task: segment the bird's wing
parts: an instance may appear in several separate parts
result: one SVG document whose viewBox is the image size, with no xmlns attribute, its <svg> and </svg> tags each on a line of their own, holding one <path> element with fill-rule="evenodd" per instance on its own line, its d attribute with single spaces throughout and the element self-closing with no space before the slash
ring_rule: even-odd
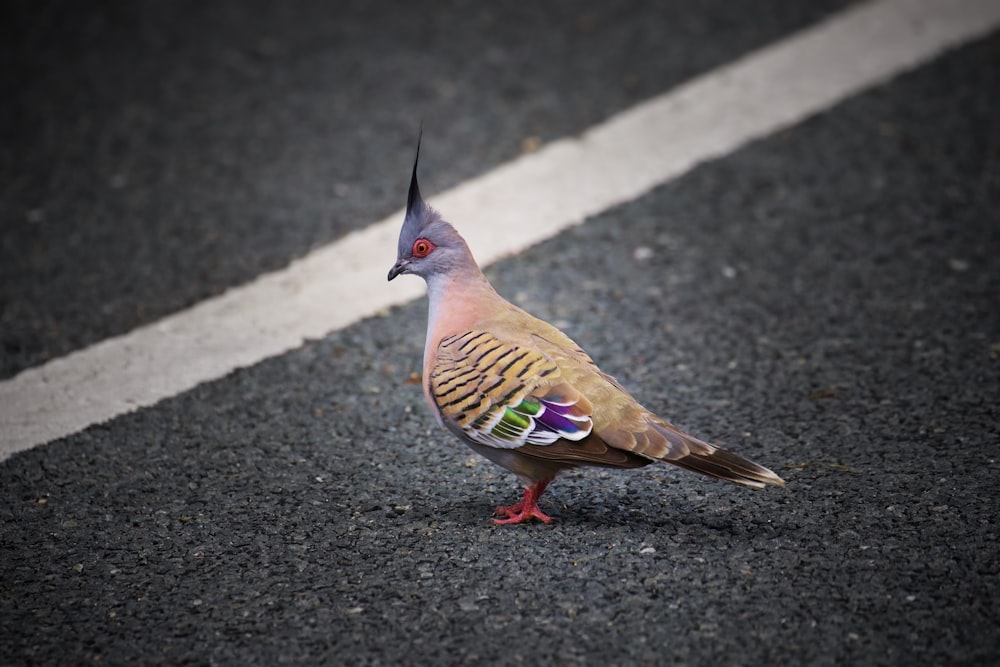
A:
<svg viewBox="0 0 1000 667">
<path fill-rule="evenodd" d="M 591 402 L 563 378 L 558 365 L 534 347 L 504 342 L 488 331 L 474 330 L 442 339 L 436 351 L 436 359 L 429 378 L 429 393 L 443 420 L 453 427 L 458 427 L 471 441 L 497 448 L 512 449 L 526 445 L 547 446 L 563 439 L 573 441 L 584 440 L 593 428 Z"/>
<path fill-rule="evenodd" d="M 747 459 L 690 436 L 643 407 L 612 378 L 601 371 L 580 347 L 554 329 L 511 343 L 485 330 L 475 330 L 441 339 L 429 380 L 429 391 L 443 421 L 476 443 L 500 449 L 517 449 L 520 454 L 571 466 L 582 464 L 634 467 L 658 460 L 740 484 L 759 488 L 766 484 L 784 485 L 782 480 L 771 471 Z"/>
<path fill-rule="evenodd" d="M 593 435 L 611 447 L 648 459 L 664 461 L 711 476 L 744 485 L 759 488 L 766 484 L 784 485 L 783 481 L 771 471 L 739 455 L 700 440 L 684 432 L 639 404 L 616 380 L 599 369 L 590 357 L 578 346 L 556 330 L 561 339 L 551 332 L 547 335 L 534 335 L 539 350 L 560 368 L 562 376 L 592 403 Z"/>
</svg>

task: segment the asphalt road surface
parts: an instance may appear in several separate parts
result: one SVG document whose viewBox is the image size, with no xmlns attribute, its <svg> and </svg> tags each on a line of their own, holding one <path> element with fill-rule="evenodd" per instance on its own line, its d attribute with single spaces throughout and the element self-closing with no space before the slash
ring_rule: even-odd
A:
<svg viewBox="0 0 1000 667">
<path fill-rule="evenodd" d="M 500 293 L 568 332 L 643 402 L 693 433 L 757 459 L 787 479 L 787 488 L 754 492 L 659 465 L 632 472 L 579 471 L 557 479 L 541 502 L 554 524 L 493 527 L 490 510 L 517 497 L 516 481 L 437 429 L 412 378 L 421 366 L 426 300 L 393 309 L 178 396 L 0 462 L 0 665 L 135 664 L 998 664 L 1000 648 L 1000 33 L 963 46 L 796 125 L 715 160 L 486 270 Z M 612 114 L 824 18 L 848 3 L 767 0 L 751 3 L 453 3 L 431 9 L 416 3 L 125 3 L 97 8 L 80 3 L 10 3 L 3 11 L 0 131 L 0 376 L 4 378 L 191 305 L 391 213 L 404 203 L 416 124 L 423 119 L 422 189 L 426 199 L 540 144 L 576 134 Z"/>
</svg>

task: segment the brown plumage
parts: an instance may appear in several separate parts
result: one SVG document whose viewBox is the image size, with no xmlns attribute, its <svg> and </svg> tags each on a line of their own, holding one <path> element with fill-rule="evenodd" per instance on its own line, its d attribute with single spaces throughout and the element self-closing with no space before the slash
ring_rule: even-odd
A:
<svg viewBox="0 0 1000 667">
<path fill-rule="evenodd" d="M 690 436 L 639 404 L 615 379 L 601 371 L 587 353 L 561 331 L 502 299 L 487 281 L 460 235 L 420 198 L 415 162 L 397 260 L 389 274 L 389 280 L 403 273 L 416 273 L 427 281 L 430 304 L 424 360 L 424 390 L 427 401 L 441 424 L 485 457 L 519 475 L 526 488 L 522 502 L 497 509 L 497 523 L 518 523 L 535 519 L 551 521 L 536 505 L 545 487 L 561 470 L 581 466 L 636 468 L 660 461 L 748 487 L 785 484 L 775 473 L 743 457 Z"/>
</svg>

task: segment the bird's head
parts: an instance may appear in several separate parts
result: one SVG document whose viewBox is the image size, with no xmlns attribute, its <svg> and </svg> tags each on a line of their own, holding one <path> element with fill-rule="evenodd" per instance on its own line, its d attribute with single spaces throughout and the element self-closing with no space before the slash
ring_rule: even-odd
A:
<svg viewBox="0 0 1000 667">
<path fill-rule="evenodd" d="M 419 138 L 409 189 L 405 216 L 398 242 L 396 262 L 388 273 L 388 280 L 393 280 L 397 275 L 411 273 L 422 277 L 426 280 L 457 270 L 472 260 L 468 247 L 457 231 L 421 198 L 417 178 L 420 144 Z"/>
</svg>

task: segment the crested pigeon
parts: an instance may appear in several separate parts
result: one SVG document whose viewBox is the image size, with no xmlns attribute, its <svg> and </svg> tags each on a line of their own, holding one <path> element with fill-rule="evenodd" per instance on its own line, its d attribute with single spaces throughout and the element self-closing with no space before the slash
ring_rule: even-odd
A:
<svg viewBox="0 0 1000 667">
<path fill-rule="evenodd" d="M 417 180 L 420 145 L 418 141 L 396 261 L 387 275 L 389 281 L 404 273 L 422 277 L 428 286 L 429 310 L 422 379 L 425 398 L 441 426 L 455 434 L 477 453 L 519 476 L 524 488 L 522 501 L 495 509 L 495 524 L 516 524 L 537 519 L 547 524 L 552 521 L 537 504 L 548 483 L 562 470 L 583 466 L 635 468 L 659 461 L 748 487 L 783 486 L 785 482 L 770 470 L 739 455 L 689 436 L 638 403 L 614 378 L 600 370 L 588 354 L 560 330 L 508 302 L 493 289 L 458 231 L 422 200 Z"/>
</svg>

